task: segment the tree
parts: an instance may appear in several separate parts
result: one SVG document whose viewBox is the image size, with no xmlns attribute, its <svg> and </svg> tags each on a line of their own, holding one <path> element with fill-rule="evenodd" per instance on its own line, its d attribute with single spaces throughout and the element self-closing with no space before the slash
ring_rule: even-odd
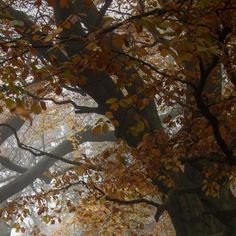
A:
<svg viewBox="0 0 236 236">
<path fill-rule="evenodd" d="M 114 212 L 129 212 L 124 206 L 141 205 L 144 213 L 150 212 L 149 206 L 156 208 L 155 218 L 158 222 L 165 209 L 169 214 L 177 235 L 236 235 L 236 201 L 232 191 L 235 186 L 235 91 L 235 14 L 236 0 L 216 1 L 207 0 L 195 1 L 126 1 L 56 0 L 38 1 L 0 1 L 1 18 L 1 101 L 3 111 L 7 108 L 18 115 L 1 125 L 2 143 L 13 133 L 19 147 L 37 156 L 44 156 L 41 160 L 19 177 L 0 188 L 0 199 L 2 203 L 43 175 L 55 162 L 59 160 L 75 166 L 75 173 L 86 176 L 86 181 L 79 180 L 79 184 L 91 191 L 92 195 L 86 192 L 87 203 L 98 201 L 106 207 L 106 202 L 113 203 L 114 220 L 117 216 Z M 51 103 L 58 105 L 69 104 L 74 107 L 77 117 L 82 113 L 95 113 L 103 115 L 94 126 L 74 133 L 73 140 L 92 141 L 116 141 L 116 145 L 105 150 L 93 159 L 79 158 L 72 160 L 62 156 L 73 152 L 76 148 L 71 139 L 65 140 L 50 152 L 27 146 L 18 139 L 17 132 L 24 123 L 18 116 L 32 123 L 32 114 L 46 112 Z M 78 97 L 87 95 L 96 102 L 97 107 L 82 106 L 78 105 Z M 161 118 L 161 112 L 168 112 L 167 116 Z M 64 188 L 68 188 L 76 183 L 68 183 Z M 134 206 L 133 213 L 139 211 Z"/>
</svg>

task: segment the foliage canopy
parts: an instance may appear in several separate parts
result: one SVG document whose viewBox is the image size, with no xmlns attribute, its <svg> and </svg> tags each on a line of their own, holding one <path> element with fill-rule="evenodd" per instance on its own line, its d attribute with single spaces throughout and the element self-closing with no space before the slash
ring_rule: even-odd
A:
<svg viewBox="0 0 236 236">
<path fill-rule="evenodd" d="M 167 211 L 177 235 L 236 235 L 236 202 L 233 192 L 235 188 L 236 144 L 236 104 L 235 100 L 236 72 L 236 39 L 235 34 L 236 0 L 175 0 L 171 1 L 153 0 L 93 0 L 52 0 L 0 1 L 0 105 L 1 113 L 10 117 L 0 124 L 1 144 L 5 147 L 0 161 L 3 166 L 14 164 L 8 153 L 9 148 L 2 143 L 12 135 L 16 141 L 15 146 L 23 150 L 23 154 L 41 157 L 27 169 L 16 168 L 22 174 L 0 187 L 0 199 L 2 203 L 8 200 L 5 208 L 1 209 L 1 218 L 10 221 L 17 215 L 17 222 L 30 215 L 37 207 L 37 212 L 45 223 L 55 224 L 55 217 L 61 222 L 60 216 L 64 211 L 74 212 L 70 222 L 81 227 L 87 235 L 94 233 L 120 235 L 128 230 L 135 235 L 140 232 L 146 235 L 156 235 L 162 232 L 160 222 L 167 220 Z M 51 189 L 42 191 L 35 195 L 24 197 L 17 194 L 18 203 L 8 199 L 33 183 L 37 178 L 49 183 Z M 31 131 L 26 139 L 20 130 L 25 123 L 41 132 L 47 132 L 53 139 L 42 146 Z M 101 149 L 94 145 L 80 146 L 86 142 L 106 142 Z M 62 171 L 50 168 L 60 160 Z M 65 129 L 65 124 L 69 130 L 66 135 L 60 135 L 58 130 Z M 12 227 L 25 232 L 19 223 L 13 223 Z M 45 202 L 49 199 L 58 207 L 48 207 Z M 153 218 L 159 223 L 147 231 Z M 65 113 L 68 119 L 57 122 Z M 35 209 L 27 208 L 27 204 L 35 204 Z M 15 214 L 20 208 L 21 214 Z"/>
</svg>

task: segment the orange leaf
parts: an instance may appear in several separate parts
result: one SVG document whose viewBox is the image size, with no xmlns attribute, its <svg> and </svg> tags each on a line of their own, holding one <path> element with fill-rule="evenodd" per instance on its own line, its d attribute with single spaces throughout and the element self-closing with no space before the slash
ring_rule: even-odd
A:
<svg viewBox="0 0 236 236">
<path fill-rule="evenodd" d="M 55 6 L 56 2 L 56 0 L 48 0 L 48 2 L 49 6 L 53 6 L 51 7 Z"/>
<path fill-rule="evenodd" d="M 69 1 L 67 0 L 60 0 L 60 7 L 63 8 L 69 8 Z"/>
</svg>

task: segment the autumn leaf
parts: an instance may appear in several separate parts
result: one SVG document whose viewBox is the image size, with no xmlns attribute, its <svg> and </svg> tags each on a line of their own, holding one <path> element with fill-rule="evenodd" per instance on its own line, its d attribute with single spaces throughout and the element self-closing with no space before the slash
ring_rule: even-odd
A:
<svg viewBox="0 0 236 236">
<path fill-rule="evenodd" d="M 57 28 L 44 39 L 45 42 L 48 42 L 54 39 L 57 35 L 63 31 L 63 28 L 59 27 Z"/>
<path fill-rule="evenodd" d="M 108 98 L 110 99 L 106 100 L 106 104 L 110 104 L 115 103 L 118 101 L 117 98 Z"/>
<path fill-rule="evenodd" d="M 41 105 L 40 107 L 39 103 L 33 103 L 31 106 L 31 110 L 30 108 L 31 112 L 32 112 L 36 114 L 40 114 L 42 110 Z"/>
<path fill-rule="evenodd" d="M 45 102 L 44 101 L 40 101 L 40 105 L 43 110 L 47 110 L 47 107 Z"/>
<path fill-rule="evenodd" d="M 50 6 L 54 7 L 56 3 L 56 0 L 48 0 L 48 2 L 49 6 Z"/>
<path fill-rule="evenodd" d="M 63 8 L 69 8 L 70 4 L 69 5 L 69 0 L 60 0 L 60 7 Z"/>
</svg>

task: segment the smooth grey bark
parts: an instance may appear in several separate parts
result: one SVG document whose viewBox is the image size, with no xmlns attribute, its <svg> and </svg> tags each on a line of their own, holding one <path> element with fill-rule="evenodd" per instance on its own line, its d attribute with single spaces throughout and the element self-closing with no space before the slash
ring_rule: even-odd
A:
<svg viewBox="0 0 236 236">
<path fill-rule="evenodd" d="M 56 160 L 48 157 L 44 158 L 40 161 L 33 167 L 20 176 L 4 186 L 0 188 L 0 203 L 4 202 L 5 201 L 12 196 L 22 190 L 33 182 L 39 177 L 54 164 Z M 73 146 L 71 142 L 67 140 L 65 140 L 56 148 L 51 152 L 52 154 L 60 156 L 63 156 L 69 153 L 73 150 Z"/>
<path fill-rule="evenodd" d="M 12 171 L 14 171 L 18 173 L 22 173 L 21 174 L 27 171 L 28 169 L 29 168 L 23 167 L 21 166 L 16 164 L 13 162 L 8 158 L 4 156 L 1 156 L 0 154 L 0 164 L 4 166 L 6 168 Z M 42 176 L 39 178 L 43 181 L 48 184 L 51 182 L 51 178 L 42 175 Z"/>
<path fill-rule="evenodd" d="M 10 159 L 4 156 L 0 155 L 0 161 L 1 165 L 2 165 L 6 168 L 13 171 L 20 173 L 23 173 L 28 169 L 24 167 L 18 165 L 13 162 L 10 161 Z"/>
<path fill-rule="evenodd" d="M 11 170 L 15 171 L 19 173 L 23 173 L 28 170 L 27 169 L 27 168 L 22 167 L 10 161 L 11 160 L 6 157 L 2 156 L 0 156 L 0 163 L 7 168 Z M 24 125 L 25 121 L 22 119 L 17 115 L 13 116 L 10 116 L 5 122 L 4 120 L 4 124 L 10 125 L 16 132 Z M 13 131 L 7 127 L 1 126 L 0 129 L 0 145 L 4 143 L 9 137 L 13 135 Z M 41 176 L 40 178 L 46 183 L 50 183 L 50 179 L 49 178 L 45 176 Z"/>
<path fill-rule="evenodd" d="M 160 129 L 162 128 L 161 121 L 158 114 L 154 100 L 149 105 L 142 110 L 139 110 L 134 107 L 124 108 L 120 107 L 113 115 L 120 125 L 115 131 L 115 135 L 118 137 L 123 138 L 130 144 L 134 145 L 141 140 L 144 133 Z M 104 71 L 101 72 L 97 70 L 85 69 L 82 74 L 88 79 L 87 83 L 80 88 L 93 98 L 104 113 L 109 110 L 109 106 L 106 102 L 110 97 L 121 99 L 125 97 L 122 92 L 116 85 L 111 78 L 109 74 Z M 59 1 L 56 1 L 54 8 L 54 13 L 56 21 L 56 24 L 60 24 L 64 20 L 68 18 L 72 13 L 76 13 L 81 16 L 81 21 L 87 28 L 89 32 L 94 31 L 96 27 L 96 23 L 99 18 L 99 12 L 91 0 L 90 3 L 83 1 L 76 1 L 70 4 L 70 5 L 66 10 L 60 7 Z M 143 133 L 135 137 L 129 132 L 129 127 L 133 125 L 136 122 L 135 117 L 136 114 L 146 118 L 149 124 L 149 130 L 145 129 Z M 80 22 L 70 27 L 69 31 L 65 28 L 62 33 L 63 37 L 69 38 L 73 35 L 77 35 L 81 37 L 85 36 L 85 32 L 79 27 L 81 23 Z M 72 57 L 87 51 L 82 51 L 80 46 L 84 44 L 83 40 L 78 39 L 76 42 L 77 46 L 71 44 L 72 46 L 67 45 L 67 53 Z M 144 83 L 136 71 L 137 79 L 133 83 L 133 93 L 137 93 L 137 88 L 144 87 Z M 145 96 L 144 94 L 140 94 L 139 97 Z M 131 90 L 128 86 L 127 90 Z M 79 78 L 80 74 L 77 75 Z"/>
<path fill-rule="evenodd" d="M 4 123 L 9 125 L 16 131 L 17 131 L 22 127 L 25 122 L 25 121 L 18 116 L 16 115 L 17 116 L 12 116 L 7 119 Z M 0 145 L 6 140 L 13 134 L 13 131 L 7 127 L 2 127 L 4 126 L 0 127 Z"/>
<path fill-rule="evenodd" d="M 58 160 L 50 157 L 45 156 L 37 163 L 23 174 L 9 183 L 4 186 L 0 188 L 0 203 L 2 203 L 31 184 L 53 165 Z M 79 132 L 74 136 L 79 142 L 79 144 L 81 144 L 88 141 L 91 142 L 114 141 L 114 132 L 111 131 L 100 135 L 94 136 L 92 135 L 91 130 L 86 130 L 88 131 L 83 131 Z M 74 151 L 74 146 L 72 141 L 70 140 L 65 140 L 49 153 L 58 156 L 63 156 Z"/>
<path fill-rule="evenodd" d="M 18 116 L 11 116 L 5 121 L 4 122 L 4 123 L 9 125 L 15 129 L 17 131 L 24 125 L 25 121 Z M 6 127 L 1 126 L 0 129 L 0 145 L 1 145 L 13 134 L 12 130 Z M 10 236 L 11 234 L 11 229 L 9 225 L 5 222 L 4 221 L 0 221 L 0 235 L 3 236 Z"/>
<path fill-rule="evenodd" d="M 3 236 L 10 236 L 11 234 L 11 229 L 7 223 L 2 221 L 0 223 L 0 235 Z"/>
</svg>

